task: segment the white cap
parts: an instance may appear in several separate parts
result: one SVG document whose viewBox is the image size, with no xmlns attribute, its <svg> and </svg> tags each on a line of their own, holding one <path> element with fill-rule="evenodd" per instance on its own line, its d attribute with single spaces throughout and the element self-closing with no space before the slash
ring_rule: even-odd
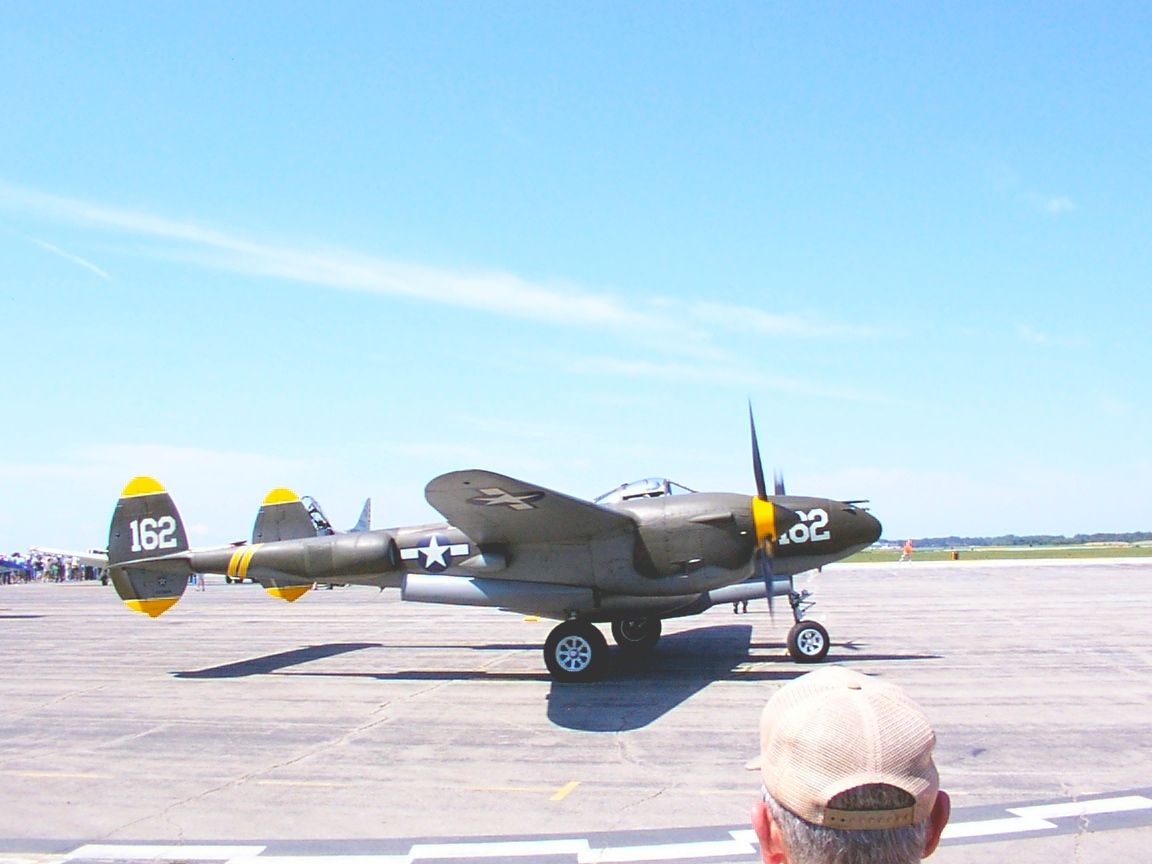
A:
<svg viewBox="0 0 1152 864">
<path fill-rule="evenodd" d="M 765 706 L 760 719 L 760 756 L 747 766 L 760 769 L 765 787 L 775 801 L 811 824 L 850 830 L 884 829 L 919 823 L 929 817 L 939 788 L 938 772 L 931 757 L 936 737 L 923 711 L 898 687 L 834 665 L 805 675 L 779 689 Z M 827 805 L 837 795 L 862 785 L 887 784 L 906 791 L 915 801 L 914 806 L 893 810 L 836 810 Z"/>
</svg>

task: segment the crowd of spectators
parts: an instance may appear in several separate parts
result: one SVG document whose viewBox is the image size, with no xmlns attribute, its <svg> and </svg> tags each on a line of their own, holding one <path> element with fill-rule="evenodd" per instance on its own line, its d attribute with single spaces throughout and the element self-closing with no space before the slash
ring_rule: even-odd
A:
<svg viewBox="0 0 1152 864">
<path fill-rule="evenodd" d="M 89 581 L 98 580 L 107 583 L 107 569 L 83 563 L 76 557 L 42 552 L 33 550 L 27 553 L 16 552 L 11 555 L 0 557 L 0 584 L 12 584 L 37 581 L 48 582 Z"/>
</svg>

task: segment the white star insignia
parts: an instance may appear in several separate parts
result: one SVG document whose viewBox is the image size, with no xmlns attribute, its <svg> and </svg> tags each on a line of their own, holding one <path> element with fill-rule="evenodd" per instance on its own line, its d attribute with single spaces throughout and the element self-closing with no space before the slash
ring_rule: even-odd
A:
<svg viewBox="0 0 1152 864">
<path fill-rule="evenodd" d="M 420 551 L 426 558 L 424 565 L 426 569 L 431 567 L 435 561 L 438 566 L 447 567 L 445 556 L 449 551 L 450 546 L 442 546 L 438 544 L 438 539 L 434 534 L 427 547 L 420 547 Z"/>
</svg>

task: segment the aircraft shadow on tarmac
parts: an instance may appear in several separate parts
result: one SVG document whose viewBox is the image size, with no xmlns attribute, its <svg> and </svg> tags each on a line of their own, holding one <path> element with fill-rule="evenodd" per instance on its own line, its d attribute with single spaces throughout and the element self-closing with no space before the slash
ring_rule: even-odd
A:
<svg viewBox="0 0 1152 864">
<path fill-rule="evenodd" d="M 369 648 L 380 647 L 378 643 L 332 643 L 320 645 L 308 646 L 298 649 L 249 659 L 199 670 L 183 671 L 173 673 L 174 677 L 185 679 L 217 679 L 246 677 L 254 675 L 267 674 L 289 667 L 316 660 Z"/>
<path fill-rule="evenodd" d="M 810 668 L 789 663 L 785 668 L 754 668 L 746 664 L 786 662 L 784 642 L 751 642 L 752 626 L 734 624 L 693 629 L 665 636 L 653 651 L 634 655 L 615 648 L 607 678 L 594 684 L 564 684 L 551 681 L 547 673 L 477 669 L 404 670 L 375 672 L 302 670 L 282 671 L 310 662 L 370 648 L 405 648 L 377 643 L 336 643 L 315 645 L 204 669 L 172 673 L 182 679 L 221 679 L 278 673 L 306 677 L 370 678 L 383 681 L 451 681 L 488 680 L 552 682 L 547 699 L 547 718 L 562 728 L 595 732 L 631 731 L 647 726 L 717 680 L 787 681 L 806 673 Z M 853 642 L 834 643 L 829 662 L 937 660 L 940 655 L 864 653 Z M 465 647 L 483 651 L 539 651 L 539 644 L 525 643 L 421 646 L 421 650 Z"/>
<path fill-rule="evenodd" d="M 733 624 L 696 629 L 665 636 L 654 650 L 646 654 L 634 655 L 615 650 L 608 678 L 594 685 L 553 684 L 548 699 L 548 718 L 558 726 L 584 731 L 605 732 L 628 731 L 645 727 L 715 681 L 788 681 L 812 670 L 785 660 L 785 643 L 751 643 L 752 626 Z M 853 643 L 834 644 L 828 662 L 940 659 L 935 655 L 861 654 Z M 785 668 L 749 668 L 748 663 L 789 663 Z"/>
</svg>

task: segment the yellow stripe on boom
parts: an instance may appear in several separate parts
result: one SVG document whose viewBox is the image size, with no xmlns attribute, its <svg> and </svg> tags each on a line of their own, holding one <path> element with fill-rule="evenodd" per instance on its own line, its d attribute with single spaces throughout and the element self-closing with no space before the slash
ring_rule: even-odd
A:
<svg viewBox="0 0 1152 864">
<path fill-rule="evenodd" d="M 242 579 L 247 577 L 247 573 L 253 556 L 262 544 L 256 544 L 248 549 L 241 558 L 237 570 L 237 575 Z"/>
<path fill-rule="evenodd" d="M 288 488 L 282 487 L 278 487 L 271 490 L 262 502 L 263 505 L 269 505 L 291 503 L 299 502 L 301 500 L 297 494 Z"/>
<path fill-rule="evenodd" d="M 165 493 L 165 489 L 156 479 L 146 476 L 137 476 L 128 483 L 120 496 L 123 498 Z"/>
</svg>

